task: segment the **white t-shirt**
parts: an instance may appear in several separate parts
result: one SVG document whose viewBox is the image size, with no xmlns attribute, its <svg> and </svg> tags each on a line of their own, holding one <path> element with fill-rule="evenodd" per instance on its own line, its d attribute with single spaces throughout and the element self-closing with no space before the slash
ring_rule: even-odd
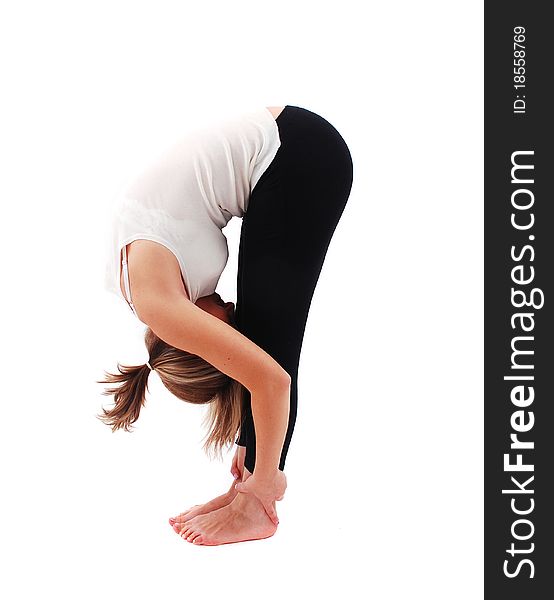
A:
<svg viewBox="0 0 554 600">
<path fill-rule="evenodd" d="M 252 190 L 275 156 L 281 144 L 277 124 L 271 112 L 263 107 L 232 117 L 226 117 L 201 128 L 194 129 L 186 133 L 170 148 L 159 155 L 125 185 L 114 201 L 108 232 L 108 246 L 104 287 L 125 300 L 120 288 L 121 250 L 130 242 L 139 239 L 156 241 L 168 248 L 177 258 L 190 299 L 194 304 L 198 298 L 213 294 L 228 259 L 227 239 L 221 230 L 233 216 L 242 217 L 246 211 Z M 125 263 L 122 268 L 126 277 L 127 271 Z"/>
</svg>

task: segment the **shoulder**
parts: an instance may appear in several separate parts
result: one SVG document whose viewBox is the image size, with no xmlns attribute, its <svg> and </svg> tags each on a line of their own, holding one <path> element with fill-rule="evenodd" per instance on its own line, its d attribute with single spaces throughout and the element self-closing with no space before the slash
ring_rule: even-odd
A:
<svg viewBox="0 0 554 600">
<path fill-rule="evenodd" d="M 149 306 L 156 297 L 181 297 L 188 300 L 189 296 L 183 281 L 179 263 L 174 253 L 162 244 L 151 240 L 139 239 L 127 244 L 127 252 L 129 276 L 132 300 L 139 317 L 147 313 Z"/>
</svg>

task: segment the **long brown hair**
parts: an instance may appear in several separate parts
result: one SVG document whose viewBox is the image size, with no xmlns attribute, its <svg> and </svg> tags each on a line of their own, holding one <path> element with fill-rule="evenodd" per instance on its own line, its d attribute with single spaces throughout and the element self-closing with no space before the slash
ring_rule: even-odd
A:
<svg viewBox="0 0 554 600">
<path fill-rule="evenodd" d="M 195 404 L 210 404 L 203 423 L 209 428 L 203 446 L 204 451 L 209 455 L 222 457 L 222 449 L 233 444 L 241 423 L 242 402 L 246 389 L 238 382 L 220 371 L 201 357 L 174 347 L 163 341 L 148 327 L 145 332 L 145 343 L 149 356 L 149 363 L 159 376 L 165 387 L 175 396 L 181 400 Z M 111 427 L 114 432 L 121 428 L 131 432 L 131 425 L 138 419 L 141 407 L 145 404 L 148 377 L 151 371 L 148 365 L 125 366 L 117 363 L 118 373 L 114 374 L 105 371 L 106 378 L 96 383 L 121 384 L 117 387 L 108 388 L 101 394 L 114 396 L 115 405 L 109 411 L 102 407 L 103 413 L 96 416 Z"/>
</svg>

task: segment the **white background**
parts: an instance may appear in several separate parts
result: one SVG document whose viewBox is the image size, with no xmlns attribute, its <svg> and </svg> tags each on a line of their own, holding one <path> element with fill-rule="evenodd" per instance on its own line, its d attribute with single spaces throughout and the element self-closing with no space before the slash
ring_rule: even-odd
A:
<svg viewBox="0 0 554 600">
<path fill-rule="evenodd" d="M 331 597 L 391 599 L 476 599 L 482 594 L 482 202 L 483 62 L 481 2 L 236 1 L 232 2 L 100 1 L 20 1 L 0 12 L 1 81 L 2 319 L 1 513 L 2 574 L 0 593 L 4 598 L 104 599 L 261 597 L 273 598 Z M 153 372 L 146 404 L 133 433 L 112 432 L 94 416 L 111 401 L 95 381 L 118 364 L 143 364 L 147 357 L 142 338 L 144 327 L 121 300 L 102 290 L 105 216 L 114 193 L 143 151 L 178 128 L 218 111 L 287 104 L 306 107 L 334 123 L 349 145 L 355 166 L 351 197 L 335 233 L 312 304 L 300 365 L 298 419 L 287 462 L 288 491 L 277 507 L 281 523 L 272 539 L 213 547 L 196 547 L 177 537 L 166 518 L 225 491 L 231 483 L 230 462 L 210 462 L 201 450 L 203 410 L 172 398 Z M 218 289 L 225 300 L 234 300 L 240 219 L 226 227 L 231 257 Z"/>
</svg>

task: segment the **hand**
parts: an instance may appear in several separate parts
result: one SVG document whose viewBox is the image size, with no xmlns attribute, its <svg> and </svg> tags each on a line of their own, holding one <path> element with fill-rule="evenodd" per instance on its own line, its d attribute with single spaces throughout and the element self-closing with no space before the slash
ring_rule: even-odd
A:
<svg viewBox="0 0 554 600">
<path fill-rule="evenodd" d="M 241 480 L 243 476 L 245 456 L 246 452 L 246 447 L 237 445 L 236 451 L 232 461 L 231 470 L 230 468 L 231 473 L 235 479 Z"/>
<path fill-rule="evenodd" d="M 275 501 L 279 501 L 283 499 L 287 485 L 286 476 L 282 471 L 278 470 L 275 474 L 271 476 L 257 477 L 255 473 L 244 482 L 238 483 L 234 486 L 236 490 L 243 493 L 249 493 L 255 496 L 259 499 L 272 522 L 277 525 L 279 522 L 275 507 Z"/>
</svg>

